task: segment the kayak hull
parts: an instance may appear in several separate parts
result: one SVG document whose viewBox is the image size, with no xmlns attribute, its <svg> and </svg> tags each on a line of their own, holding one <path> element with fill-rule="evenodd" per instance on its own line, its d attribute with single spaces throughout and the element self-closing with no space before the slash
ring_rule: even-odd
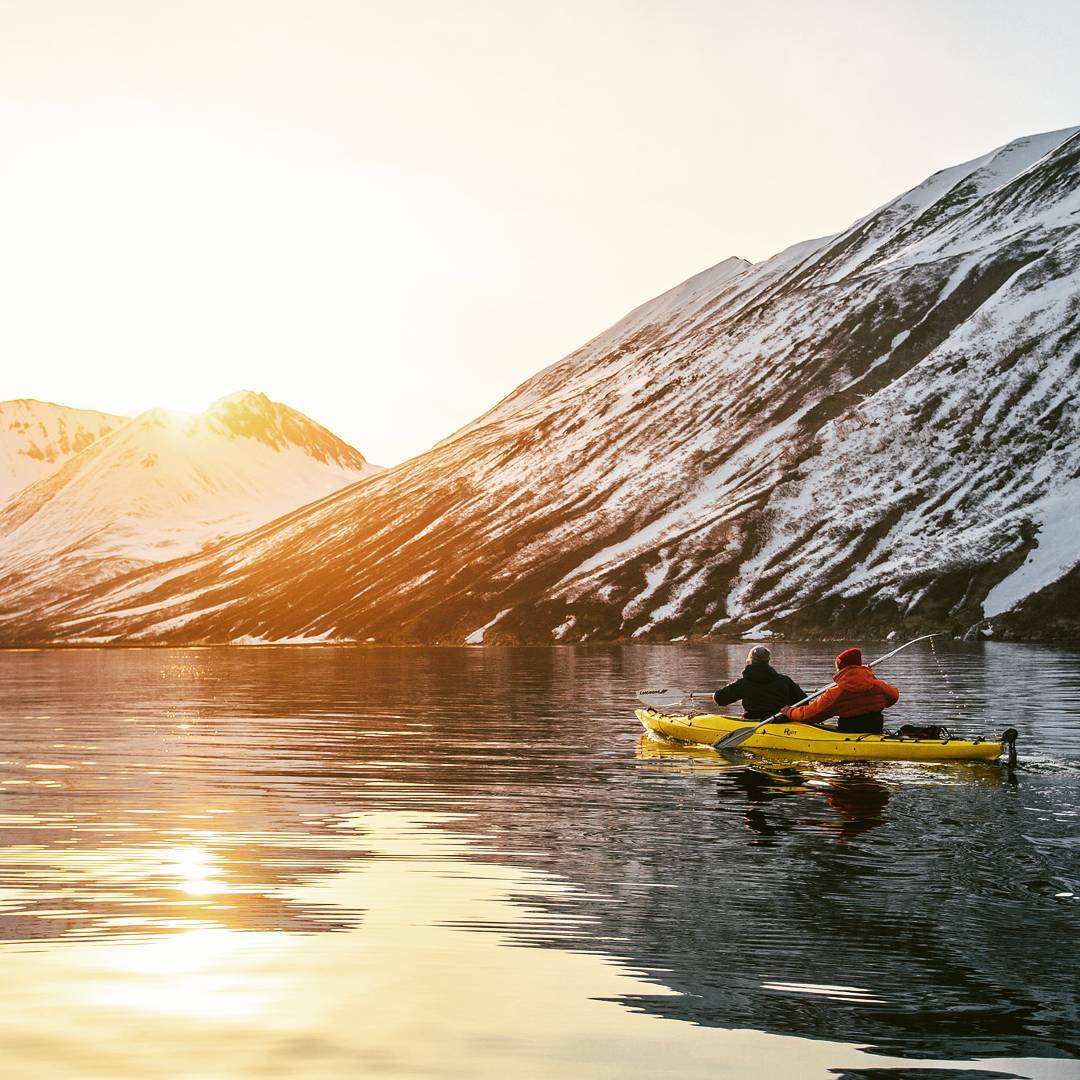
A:
<svg viewBox="0 0 1080 1080">
<path fill-rule="evenodd" d="M 788 721 L 782 721 L 766 726 L 740 744 L 740 749 L 833 758 L 910 761 L 995 761 L 1004 751 L 1000 740 L 930 739 L 901 739 L 896 736 L 845 734 L 825 728 Z M 717 739 L 734 731 L 753 726 L 759 722 L 719 715 L 662 714 L 654 709 L 639 709 L 634 711 L 647 731 L 671 740 L 711 747 Z"/>
</svg>

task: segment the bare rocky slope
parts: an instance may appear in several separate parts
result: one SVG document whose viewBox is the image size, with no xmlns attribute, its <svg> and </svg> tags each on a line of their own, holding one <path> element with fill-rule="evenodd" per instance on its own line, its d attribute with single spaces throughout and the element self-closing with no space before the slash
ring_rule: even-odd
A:
<svg viewBox="0 0 1080 1080">
<path fill-rule="evenodd" d="M 1018 139 L 974 161 L 941 171 L 835 236 L 805 242 L 757 265 L 730 258 L 640 308 L 422 456 L 271 524 L 190 557 L 87 590 L 59 607 L 25 606 L 2 630 L 9 640 L 272 641 L 537 642 L 716 636 L 880 636 L 942 626 L 1031 639 L 1076 638 L 1080 630 L 1076 596 L 1080 455 L 1075 403 L 1080 374 L 1080 128 Z"/>
</svg>

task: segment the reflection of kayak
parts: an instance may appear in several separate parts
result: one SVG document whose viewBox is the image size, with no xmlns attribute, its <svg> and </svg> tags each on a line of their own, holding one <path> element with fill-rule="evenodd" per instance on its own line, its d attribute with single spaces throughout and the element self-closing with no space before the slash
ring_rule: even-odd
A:
<svg viewBox="0 0 1080 1080">
<path fill-rule="evenodd" d="M 823 757 L 912 761 L 995 760 L 1002 754 L 1005 745 L 999 740 L 944 738 L 901 738 L 895 735 L 843 734 L 827 728 L 786 721 L 767 725 L 740 745 L 742 749 L 800 754 Z M 720 737 L 738 729 L 754 726 L 758 722 L 718 715 L 667 715 L 652 709 L 639 709 L 635 713 L 649 732 L 682 742 L 710 746 Z"/>
</svg>

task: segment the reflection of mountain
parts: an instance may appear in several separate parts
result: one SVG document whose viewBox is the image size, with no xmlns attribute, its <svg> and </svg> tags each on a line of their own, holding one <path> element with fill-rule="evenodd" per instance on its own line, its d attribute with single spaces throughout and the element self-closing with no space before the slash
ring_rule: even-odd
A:
<svg viewBox="0 0 1080 1080">
<path fill-rule="evenodd" d="M 1075 517 L 1080 491 L 1076 414 L 1080 263 L 1080 128 L 1022 138 L 935 175 L 832 236 L 804 242 L 756 265 L 730 257 L 636 310 L 423 455 L 258 532 L 107 588 L 88 592 L 38 633 L 52 637 L 90 634 L 154 640 L 228 642 L 243 634 L 280 641 L 304 634 L 360 640 L 442 643 L 574 641 L 742 633 L 757 626 L 799 637 L 951 626 L 961 630 L 1030 598 L 1024 633 L 1046 639 L 1077 634 Z"/>
<path fill-rule="evenodd" d="M 343 912 L 340 907 L 308 901 L 287 891 L 295 882 L 322 872 L 329 858 L 356 859 L 363 853 L 343 845 L 339 851 L 326 844 L 313 847 L 304 838 L 291 845 L 256 836 L 244 842 L 177 832 L 153 836 L 144 846 L 132 837 L 115 837 L 115 847 L 103 846 L 105 829 L 93 831 L 60 850 L 48 848 L 58 826 L 37 829 L 10 822 L 0 828 L 5 844 L 35 845 L 37 849 L 18 858 L 22 876 L 38 882 L 51 876 L 57 890 L 41 896 L 16 892 L 0 910 L 0 941 L 93 940 L 120 937 L 139 938 L 207 926 L 249 930 L 333 931 L 356 925 L 363 912 Z M 0 860 L 0 878 L 10 866 L 11 858 Z M 58 911 L 58 898 L 66 905 Z"/>
<path fill-rule="evenodd" d="M 317 812 L 328 821 L 337 810 L 331 797 L 319 805 L 316 789 L 304 790 L 304 773 L 283 760 L 272 740 L 260 735 L 243 745 L 243 767 L 237 767 L 236 725 L 200 693 L 189 694 L 211 671 L 194 653 L 142 668 L 159 681 L 166 695 L 147 695 L 137 670 L 124 678 L 92 652 L 84 652 L 69 667 L 70 683 L 49 696 L 49 715 L 42 715 L 41 683 L 9 677 L 0 716 L 6 741 L 0 777 L 4 814 L 0 821 L 0 940 L 86 940 L 151 936 L 210 925 L 240 930 L 330 931 L 354 924 L 360 916 L 289 893 L 296 883 L 323 873 L 329 864 L 367 856 L 356 835 L 300 827 L 306 813 Z M 237 685 L 215 680 L 212 696 L 223 702 Z"/>
<path fill-rule="evenodd" d="M 857 767 L 854 775 L 841 775 L 812 788 L 796 770 L 735 769 L 716 774 L 716 828 L 709 830 L 708 845 L 730 869 L 721 877 L 700 862 L 701 835 L 688 841 L 676 833 L 662 838 L 663 880 L 675 888 L 660 891 L 649 909 L 611 908 L 607 934 L 636 943 L 632 963 L 672 972 L 662 980 L 681 996 L 628 1000 L 627 1005 L 694 1023 L 787 1032 L 829 1040 L 855 1039 L 885 1053 L 948 1057 L 1074 1053 L 1079 1049 L 1067 1022 L 1045 1023 L 1054 1006 L 1067 1013 L 1067 999 L 1046 985 L 1045 957 L 1031 955 L 1031 929 L 1014 937 L 1020 897 L 998 908 L 988 921 L 988 897 L 964 893 L 977 885 L 962 880 L 940 821 L 928 820 L 923 827 L 934 839 L 904 851 L 886 840 L 866 837 L 864 846 L 823 844 L 808 834 L 823 828 L 848 841 L 871 828 L 912 830 L 919 823 L 888 820 L 889 789 Z M 993 873 L 991 859 L 979 867 Z"/>
<path fill-rule="evenodd" d="M 243 392 L 221 399 L 200 415 L 176 414 L 158 408 L 117 424 L 114 431 L 82 446 L 61 465 L 21 491 L 0 509 L 0 623 L 22 627 L 47 618 L 56 605 L 86 586 L 114 579 L 133 569 L 192 553 L 218 539 L 250 530 L 380 470 L 368 464 L 360 453 L 308 418 L 259 394 Z"/>
<path fill-rule="evenodd" d="M 766 776 L 738 769 L 717 772 L 714 785 L 680 786 L 691 803 L 621 814 L 600 845 L 533 830 L 520 843 L 558 852 L 549 864 L 588 891 L 614 879 L 624 881 L 612 901 L 590 907 L 593 924 L 579 947 L 602 949 L 647 972 L 678 994 L 626 998 L 626 1006 L 700 1025 L 751 1029 L 864 1044 L 881 1053 L 938 1058 L 1080 1055 L 1073 1015 L 1073 974 L 1054 944 L 1071 934 L 1069 913 L 1043 904 L 1031 911 L 1031 851 L 1009 852 L 1010 837 L 1027 846 L 992 816 L 981 821 L 975 808 L 987 799 L 976 794 L 960 820 L 945 820 L 937 797 L 901 787 L 902 810 L 870 776 L 840 776 L 816 790 L 790 775 Z M 984 793 L 1000 791 L 996 771 L 986 771 Z M 962 789 L 969 796 L 981 777 L 971 770 Z M 598 791 L 579 795 L 582 806 L 604 798 Z M 703 797 L 709 787 L 716 792 L 711 815 Z M 594 815 L 581 814 L 582 830 Z"/>
<path fill-rule="evenodd" d="M 71 906 L 92 907 L 90 933 L 121 933 L 133 913 L 152 932 L 157 904 L 166 916 L 213 920 L 238 929 L 279 925 L 310 931 L 336 925 L 282 887 L 370 857 L 341 824 L 351 814 L 394 809 L 455 815 L 453 829 L 479 837 L 491 861 L 555 875 L 567 888 L 534 892 L 521 874 L 521 907 L 542 914 L 506 926 L 485 910 L 453 924 L 477 933 L 492 930 L 525 944 L 608 954 L 680 996 L 642 994 L 622 1000 L 628 1007 L 699 1024 L 865 1044 L 908 1057 L 1080 1054 L 1075 1035 L 1070 909 L 1053 895 L 1074 872 L 1068 840 L 1080 802 L 1076 770 L 1022 771 L 1015 793 L 991 767 L 825 766 L 732 768 L 703 752 L 634 754 L 640 730 L 629 716 L 626 687 L 652 684 L 674 651 L 644 647 L 587 650 L 208 650 L 0 654 L 6 745 L 1 780 L 37 775 L 58 786 L 5 787 L 5 814 L 38 819 L 40 832 L 30 834 L 6 821 L 4 840 L 56 847 L 74 838 L 73 859 L 57 856 L 57 876 L 103 847 L 115 852 L 129 879 L 87 876 L 72 882 Z M 148 851 L 188 847 L 209 850 L 220 880 L 236 884 L 236 897 L 184 894 L 173 870 L 134 878 Z M 678 656 L 696 676 L 720 655 L 687 648 Z M 48 728 L 35 727 L 44 685 L 54 687 Z M 24 914 L 18 936 L 56 924 Z M 27 760 L 71 768 L 28 775 Z M 1046 737 L 1053 736 L 1053 712 L 1039 719 Z M 920 690 L 910 658 L 905 687 Z M 935 686 L 936 668 L 929 666 L 920 685 Z"/>
</svg>

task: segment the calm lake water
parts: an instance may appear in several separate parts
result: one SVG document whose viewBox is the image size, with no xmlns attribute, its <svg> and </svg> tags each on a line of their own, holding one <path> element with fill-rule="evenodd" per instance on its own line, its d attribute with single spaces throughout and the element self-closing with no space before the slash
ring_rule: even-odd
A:
<svg viewBox="0 0 1080 1080">
<path fill-rule="evenodd" d="M 904 694 L 890 721 L 926 720 L 993 734 L 1019 728 L 1020 769 L 723 759 L 646 740 L 631 710 L 641 686 L 714 687 L 739 673 L 744 649 L 717 645 L 523 649 L 267 648 L 0 652 L 0 1046 L 4 1078 L 77 1080 L 390 1077 L 986 1077 L 1078 1077 L 1077 934 L 1080 898 L 1080 653 L 1033 646 L 917 645 L 880 669 Z M 776 663 L 808 688 L 828 681 L 832 647 L 777 646 Z"/>
</svg>

